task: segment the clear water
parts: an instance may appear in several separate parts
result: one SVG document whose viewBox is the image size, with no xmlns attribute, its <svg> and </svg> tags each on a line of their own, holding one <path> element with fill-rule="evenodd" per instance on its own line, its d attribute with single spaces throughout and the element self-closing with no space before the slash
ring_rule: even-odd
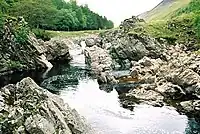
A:
<svg viewBox="0 0 200 134">
<path fill-rule="evenodd" d="M 54 69 L 49 72 L 44 80 L 41 85 L 47 87 L 55 86 L 54 91 L 57 87 L 57 91 L 56 93 L 60 95 L 66 103 L 68 103 L 71 107 L 76 109 L 80 114 L 86 118 L 88 122 L 97 132 L 97 134 L 200 134 L 200 125 L 194 119 L 190 119 L 184 115 L 180 115 L 174 108 L 170 107 L 165 107 L 161 108 L 144 105 L 135 105 L 134 111 L 130 111 L 121 107 L 120 102 L 118 97 L 118 93 L 115 89 L 112 92 L 108 93 L 99 89 L 99 86 L 96 79 L 95 79 L 85 70 L 76 66 L 71 66 L 57 68 L 58 74 L 55 74 Z M 53 79 L 56 81 L 62 81 L 62 83 L 56 82 L 52 82 L 51 86 L 43 84 L 47 81 L 51 81 L 53 77 L 57 77 L 60 79 Z M 66 81 L 60 80 L 67 78 Z M 71 82 L 73 78 L 75 82 Z"/>
<path fill-rule="evenodd" d="M 64 101 L 77 110 L 81 115 L 85 117 L 87 121 L 97 132 L 97 134 L 200 134 L 200 124 L 184 115 L 180 115 L 174 108 L 170 107 L 165 107 L 161 108 L 144 105 L 136 105 L 133 111 L 130 111 L 121 107 L 120 102 L 118 96 L 118 92 L 114 89 L 112 92 L 108 93 L 99 89 L 99 86 L 96 79 L 87 71 L 87 67 L 84 63 L 84 56 L 80 53 L 82 53 L 81 48 L 76 51 L 72 50 L 70 52 L 74 59 L 70 64 L 63 65 L 56 65 L 48 72 L 37 72 L 21 74 L 16 74 L 7 78 L 4 78 L 6 82 L 3 84 L 12 83 L 26 76 L 30 76 L 37 81 L 37 83 L 62 97 Z"/>
</svg>

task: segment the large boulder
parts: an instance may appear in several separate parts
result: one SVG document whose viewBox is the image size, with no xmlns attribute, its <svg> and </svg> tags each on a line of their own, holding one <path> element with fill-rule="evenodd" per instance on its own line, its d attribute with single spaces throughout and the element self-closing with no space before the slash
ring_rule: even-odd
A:
<svg viewBox="0 0 200 134">
<path fill-rule="evenodd" d="M 112 31 L 106 32 L 101 34 L 102 40 L 103 45 L 101 46 L 106 48 L 109 52 L 113 60 L 113 65 L 114 66 L 115 65 L 114 63 L 116 63 L 120 64 L 122 68 L 126 68 L 126 69 L 130 68 L 131 62 L 132 61 L 137 61 L 141 59 L 146 56 L 148 57 L 155 58 L 163 58 L 163 57 L 162 53 L 165 47 L 166 46 L 162 44 L 162 45 L 155 39 L 149 36 L 145 35 L 131 34 L 123 33 L 123 32 L 119 30 L 114 30 L 116 31 Z M 108 43 L 109 45 L 109 46 L 107 45 Z"/>
<path fill-rule="evenodd" d="M 52 38 L 50 41 L 44 42 L 44 46 L 46 47 L 47 51 L 46 50 L 45 54 L 47 58 L 47 60 L 52 61 L 69 61 L 71 58 L 69 52 L 69 46 L 71 46 L 75 43 L 69 39 L 68 39 Z"/>
<path fill-rule="evenodd" d="M 92 71 L 97 75 L 98 83 L 100 84 L 113 83 L 117 83 L 112 75 L 111 70 L 112 72 L 112 59 L 109 54 L 107 50 L 101 48 L 95 45 L 96 46 L 90 47 L 86 47 L 84 54 L 85 54 L 86 62 L 89 66 L 91 66 Z"/>
<path fill-rule="evenodd" d="M 46 90 L 40 87 L 30 78 L 26 78 L 21 81 L 15 85 L 9 85 L 2 88 L 0 92 L 0 132 L 4 134 L 17 134 L 21 133 L 26 134 L 30 133 L 33 134 L 62 134 L 60 133 L 67 134 L 87 134 L 92 133 L 90 127 L 86 123 L 86 121 L 82 118 L 80 116 L 77 112 L 69 107 L 68 104 L 64 104 L 63 100 L 57 96 L 52 94 Z"/>
</svg>

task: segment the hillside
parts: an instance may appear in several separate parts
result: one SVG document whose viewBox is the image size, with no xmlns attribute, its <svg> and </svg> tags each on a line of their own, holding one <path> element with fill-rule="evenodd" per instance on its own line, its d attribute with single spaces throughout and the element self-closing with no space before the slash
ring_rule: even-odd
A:
<svg viewBox="0 0 200 134">
<path fill-rule="evenodd" d="M 139 15 L 139 17 L 144 19 L 148 22 L 154 20 L 159 20 L 168 19 L 173 15 L 175 11 L 179 9 L 184 7 L 189 4 L 190 1 L 191 3 L 191 0 L 163 0 L 163 1 L 156 6 L 156 7 L 151 10 Z"/>
<path fill-rule="evenodd" d="M 135 27 L 130 30 L 130 33 L 143 34 L 147 34 L 155 38 L 160 39 L 166 39 L 169 43 L 170 44 L 177 44 L 175 43 L 186 44 L 189 48 L 193 49 L 198 50 L 200 49 L 200 14 L 199 16 L 200 8 L 200 1 L 198 0 L 165 0 L 160 3 L 160 4 L 150 11 L 143 14 L 138 17 L 145 19 L 147 23 L 141 24 L 140 23 L 139 27 Z"/>
</svg>

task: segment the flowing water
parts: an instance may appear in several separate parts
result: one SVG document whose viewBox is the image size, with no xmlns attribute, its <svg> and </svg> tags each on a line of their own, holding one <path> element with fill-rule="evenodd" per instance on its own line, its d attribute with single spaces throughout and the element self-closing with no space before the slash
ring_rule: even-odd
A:
<svg viewBox="0 0 200 134">
<path fill-rule="evenodd" d="M 99 86 L 96 79 L 91 74 L 87 69 L 84 58 L 81 48 L 77 49 L 72 49 L 70 52 L 73 57 L 74 58 L 70 64 L 55 65 L 49 72 L 37 72 L 37 74 L 33 73 L 35 75 L 28 75 L 36 80 L 38 84 L 48 89 L 52 92 L 59 95 L 61 98 L 73 108 L 75 108 L 81 115 L 85 117 L 87 121 L 97 132 L 97 134 L 200 134 L 200 125 L 194 119 L 190 119 L 184 115 L 180 115 L 174 108 L 170 107 L 165 107 L 161 108 L 144 105 L 136 105 L 133 111 L 128 110 L 121 107 L 120 102 L 118 98 L 118 93 L 115 89 L 108 93 L 99 89 Z M 10 83 L 14 82 L 15 79 L 20 78 L 19 75 L 16 75 L 8 78 Z M 25 77 L 22 74 L 21 77 Z"/>
</svg>

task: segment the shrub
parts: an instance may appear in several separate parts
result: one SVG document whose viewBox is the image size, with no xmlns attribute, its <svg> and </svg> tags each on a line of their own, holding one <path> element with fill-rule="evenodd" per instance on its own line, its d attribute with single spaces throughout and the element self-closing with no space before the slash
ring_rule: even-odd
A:
<svg viewBox="0 0 200 134">
<path fill-rule="evenodd" d="M 38 29 L 32 29 L 32 31 L 35 35 L 37 39 L 42 39 L 44 41 L 49 41 L 51 38 L 50 34 L 44 30 Z"/>
</svg>

